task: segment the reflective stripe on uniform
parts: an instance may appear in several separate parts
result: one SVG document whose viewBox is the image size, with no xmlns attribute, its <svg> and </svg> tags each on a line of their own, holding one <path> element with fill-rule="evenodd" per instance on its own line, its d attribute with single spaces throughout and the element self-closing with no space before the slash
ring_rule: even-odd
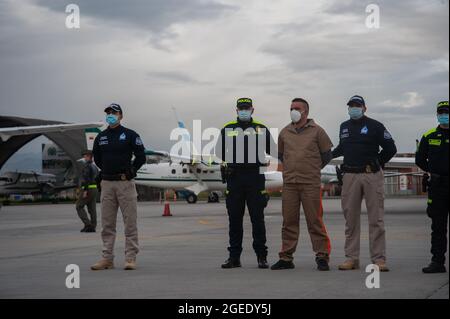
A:
<svg viewBox="0 0 450 319">
<path fill-rule="evenodd" d="M 97 185 L 95 184 L 91 184 L 90 186 L 89 184 L 87 188 L 90 189 L 96 189 L 97 187 Z"/>
<path fill-rule="evenodd" d="M 434 128 L 430 130 L 424 134 L 425 139 L 426 138 L 430 135 L 436 132 L 437 130 L 437 128 Z"/>
</svg>

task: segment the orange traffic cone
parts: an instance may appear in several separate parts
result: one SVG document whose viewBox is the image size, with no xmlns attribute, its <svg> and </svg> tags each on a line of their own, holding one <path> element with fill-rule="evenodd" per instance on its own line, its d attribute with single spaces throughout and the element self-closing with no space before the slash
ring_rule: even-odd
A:
<svg viewBox="0 0 450 319">
<path fill-rule="evenodd" d="M 164 208 L 164 212 L 162 216 L 164 217 L 168 217 L 172 216 L 170 209 L 170 204 L 167 202 L 166 201 Z"/>
</svg>

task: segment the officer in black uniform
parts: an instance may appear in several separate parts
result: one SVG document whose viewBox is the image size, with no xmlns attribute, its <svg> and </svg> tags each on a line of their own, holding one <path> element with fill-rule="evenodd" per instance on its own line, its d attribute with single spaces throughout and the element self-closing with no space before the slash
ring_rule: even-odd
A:
<svg viewBox="0 0 450 319">
<path fill-rule="evenodd" d="M 268 202 L 268 197 L 265 187 L 265 175 L 263 174 L 264 166 L 267 166 L 266 154 L 270 154 L 275 145 L 267 127 L 261 123 L 254 120 L 252 116 L 254 111 L 252 99 L 242 98 L 237 101 L 237 120 L 226 124 L 221 133 L 221 158 L 223 162 L 223 181 L 227 183 L 226 201 L 229 218 L 229 258 L 221 267 L 225 269 L 241 267 L 240 258 L 242 251 L 243 229 L 243 220 L 246 203 L 248 208 L 253 228 L 253 247 L 257 255 L 258 267 L 262 269 L 268 269 L 267 257 L 266 234 L 264 215 L 264 210 Z"/>
<path fill-rule="evenodd" d="M 95 163 L 101 170 L 102 239 L 104 246 L 102 259 L 90 268 L 94 270 L 102 270 L 114 268 L 114 245 L 116 237 L 116 224 L 118 209 L 120 208 L 125 226 L 125 253 L 126 261 L 124 269 L 129 270 L 136 270 L 136 256 L 139 250 L 137 227 L 137 193 L 134 179 L 138 170 L 146 162 L 145 149 L 142 140 L 136 132 L 122 126 L 121 121 L 123 117 L 122 108 L 117 104 L 112 104 L 105 109 L 108 128 L 97 136 L 94 142 L 93 152 Z M 134 154 L 135 159 L 131 161 Z"/>
<path fill-rule="evenodd" d="M 423 273 L 445 273 L 446 269 L 445 265 L 447 248 L 447 228 L 449 212 L 449 204 L 448 200 L 449 194 L 449 105 L 448 101 L 443 101 L 438 104 L 437 109 L 437 114 L 439 126 L 432 129 L 423 135 L 416 154 L 416 164 L 424 171 L 428 173 L 425 179 L 427 183 L 429 195 L 427 213 L 432 221 L 431 249 L 432 257 L 432 261 L 428 267 L 423 268 Z"/>
<path fill-rule="evenodd" d="M 341 168 L 343 172 L 342 206 L 346 222 L 345 262 L 339 266 L 339 270 L 353 270 L 359 268 L 360 246 L 360 230 L 361 202 L 365 199 L 368 212 L 370 249 L 372 263 L 377 265 L 382 272 L 390 271 L 386 264 L 386 250 L 384 220 L 384 177 L 383 170 L 384 166 L 396 154 L 397 150 L 394 140 L 383 124 L 366 116 L 367 107 L 363 97 L 356 95 L 349 100 L 348 105 L 349 120 L 340 125 L 340 141 L 338 146 L 333 152 L 333 158 L 344 156 L 344 162 Z"/>
</svg>

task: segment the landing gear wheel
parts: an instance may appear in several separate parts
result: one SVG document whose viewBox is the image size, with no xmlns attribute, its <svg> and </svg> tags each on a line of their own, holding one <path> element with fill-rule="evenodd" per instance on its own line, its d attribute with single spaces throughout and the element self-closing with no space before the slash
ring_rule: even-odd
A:
<svg viewBox="0 0 450 319">
<path fill-rule="evenodd" d="M 197 203 L 198 199 L 198 198 L 195 194 L 191 194 L 186 197 L 186 201 L 190 204 L 194 204 Z"/>
<path fill-rule="evenodd" d="M 208 203 L 219 203 L 220 199 L 219 200 L 219 196 L 218 194 L 213 192 L 214 193 L 210 193 L 208 197 Z"/>
</svg>

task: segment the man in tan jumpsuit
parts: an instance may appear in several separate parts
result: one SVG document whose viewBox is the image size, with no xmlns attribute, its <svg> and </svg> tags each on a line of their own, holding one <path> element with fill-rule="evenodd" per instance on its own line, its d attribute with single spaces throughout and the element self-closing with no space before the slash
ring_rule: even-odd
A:
<svg viewBox="0 0 450 319">
<path fill-rule="evenodd" d="M 282 237 L 282 249 L 279 255 L 281 259 L 273 266 L 271 270 L 294 269 L 293 256 L 297 247 L 299 235 L 300 205 L 304 209 L 307 225 L 316 259 L 319 271 L 329 271 L 330 242 L 323 221 L 323 213 L 321 201 L 321 169 L 327 165 L 331 159 L 332 142 L 324 130 L 311 119 L 308 119 L 309 105 L 307 101 L 298 98 L 293 100 L 291 107 L 291 117 L 292 123 L 281 131 L 278 144 L 279 152 L 279 157 L 282 162 L 284 183 L 282 201 L 283 220 Z"/>
</svg>

